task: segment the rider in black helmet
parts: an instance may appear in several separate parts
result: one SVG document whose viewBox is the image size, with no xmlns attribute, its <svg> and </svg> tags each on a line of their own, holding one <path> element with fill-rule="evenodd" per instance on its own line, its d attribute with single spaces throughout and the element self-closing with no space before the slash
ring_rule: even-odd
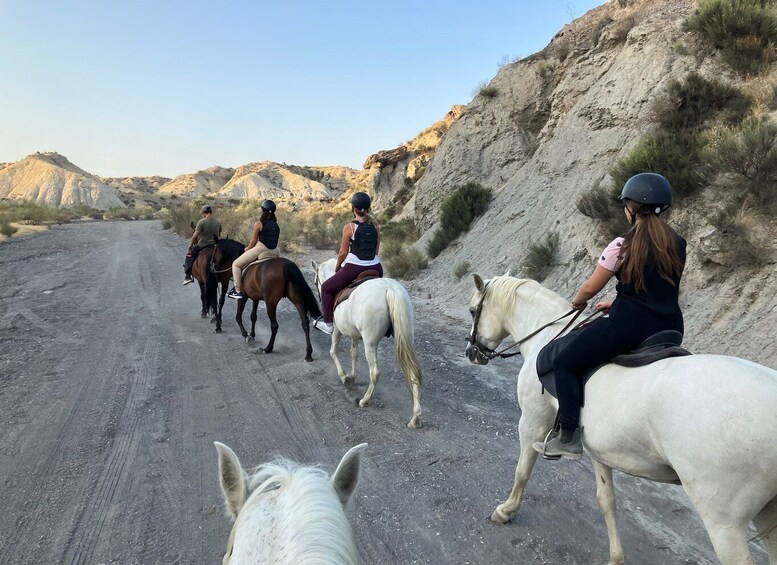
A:
<svg viewBox="0 0 777 565">
<path fill-rule="evenodd" d="M 191 239 L 189 249 L 185 259 L 185 278 L 181 285 L 184 286 L 193 282 L 191 270 L 198 255 L 202 250 L 216 244 L 221 231 L 221 224 L 213 216 L 213 211 L 211 205 L 204 205 L 201 209 L 201 214 L 203 217 L 197 224 L 193 235 Z"/>
<path fill-rule="evenodd" d="M 333 312 L 335 295 L 356 279 L 358 275 L 364 271 L 374 269 L 382 276 L 383 271 L 379 256 L 380 234 L 378 225 L 370 218 L 369 213 L 371 205 L 371 199 L 369 195 L 363 192 L 355 192 L 350 200 L 355 219 L 344 226 L 342 232 L 341 244 L 336 263 L 336 273 L 321 285 L 321 295 L 323 316 L 315 322 L 314 327 L 328 334 L 333 333 Z"/>
<path fill-rule="evenodd" d="M 252 238 L 244 253 L 232 263 L 232 273 L 234 281 L 234 286 L 226 296 L 235 299 L 240 299 L 244 297 L 241 291 L 241 280 L 242 270 L 257 259 L 273 258 L 279 256 L 278 246 L 280 233 L 280 228 L 275 217 L 276 205 L 273 201 L 268 199 L 261 204 L 262 213 L 260 218 L 253 226 Z"/>
<path fill-rule="evenodd" d="M 615 238 L 601 254 L 593 274 L 579 289 L 572 301 L 572 308 L 585 309 L 588 301 L 600 292 L 614 275 L 618 279 L 616 300 L 599 302 L 593 308 L 610 315 L 598 319 L 577 332 L 575 337 L 556 357 L 553 364 L 558 397 L 561 434 L 546 443 L 544 454 L 578 460 L 582 454 L 582 428 L 578 428 L 582 393 L 579 378 L 588 370 L 603 364 L 620 354 L 629 352 L 653 334 L 666 330 L 684 331 L 683 318 L 678 302 L 679 287 L 686 256 L 686 242 L 665 221 L 660 215 L 672 205 L 672 190 L 669 181 L 659 174 L 646 172 L 635 175 L 626 182 L 620 196 L 626 217 L 632 227 L 624 236 Z M 543 454 L 543 442 L 533 444 L 535 450 Z"/>
</svg>

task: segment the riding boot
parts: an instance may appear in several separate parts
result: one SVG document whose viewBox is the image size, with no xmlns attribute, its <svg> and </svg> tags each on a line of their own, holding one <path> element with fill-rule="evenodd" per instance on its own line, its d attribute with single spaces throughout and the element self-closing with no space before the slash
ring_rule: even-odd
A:
<svg viewBox="0 0 777 565">
<path fill-rule="evenodd" d="M 573 460 L 577 460 L 581 458 L 583 453 L 582 438 L 582 433 L 583 429 L 579 427 L 573 430 L 562 428 L 561 434 L 549 439 L 547 443 L 541 442 L 534 442 L 532 447 L 541 454 L 547 457 L 560 457 Z"/>
</svg>

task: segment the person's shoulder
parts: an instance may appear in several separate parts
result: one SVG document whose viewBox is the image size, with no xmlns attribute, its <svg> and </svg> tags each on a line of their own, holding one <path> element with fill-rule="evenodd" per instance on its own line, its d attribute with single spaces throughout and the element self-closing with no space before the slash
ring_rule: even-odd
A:
<svg viewBox="0 0 777 565">
<path fill-rule="evenodd" d="M 622 247 L 623 243 L 625 240 L 624 236 L 617 236 L 607 245 L 605 249 L 613 249 Z"/>
<path fill-rule="evenodd" d="M 203 226 L 206 221 L 206 219 L 205 218 L 201 218 L 197 223 L 195 227 L 195 229 L 199 229 Z"/>
</svg>

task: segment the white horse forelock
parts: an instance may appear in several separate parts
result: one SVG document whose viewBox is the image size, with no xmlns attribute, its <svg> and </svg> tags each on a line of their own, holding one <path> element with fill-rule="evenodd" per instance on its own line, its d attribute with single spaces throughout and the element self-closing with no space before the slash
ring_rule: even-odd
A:
<svg viewBox="0 0 777 565">
<path fill-rule="evenodd" d="M 358 564 L 350 525 L 343 510 L 342 505 L 329 480 L 327 473 L 320 468 L 303 466 L 283 459 L 278 460 L 258 466 L 249 477 L 247 484 L 250 495 L 243 506 L 236 521 L 231 564 L 238 565 L 257 562 L 249 559 L 247 554 L 256 551 L 256 537 L 272 537 L 270 561 L 276 563 L 333 563 Z"/>
</svg>

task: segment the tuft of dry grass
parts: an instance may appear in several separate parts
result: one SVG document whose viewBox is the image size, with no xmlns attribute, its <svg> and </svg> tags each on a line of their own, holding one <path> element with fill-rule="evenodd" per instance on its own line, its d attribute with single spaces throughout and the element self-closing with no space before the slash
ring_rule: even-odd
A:
<svg viewBox="0 0 777 565">
<path fill-rule="evenodd" d="M 558 250 L 560 239 L 558 232 L 547 232 L 544 237 L 530 245 L 521 268 L 524 275 L 541 283 L 546 277 L 551 267 L 551 263 Z"/>
</svg>

